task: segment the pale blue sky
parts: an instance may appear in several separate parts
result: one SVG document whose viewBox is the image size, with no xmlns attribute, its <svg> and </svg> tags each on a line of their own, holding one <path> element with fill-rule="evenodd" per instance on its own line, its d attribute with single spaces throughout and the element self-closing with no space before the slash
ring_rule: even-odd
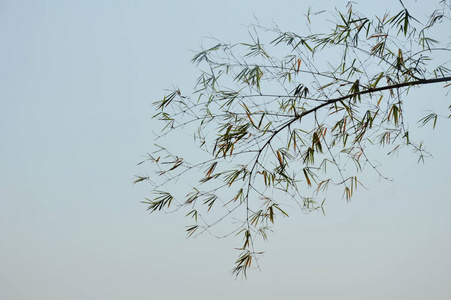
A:
<svg viewBox="0 0 451 300">
<path fill-rule="evenodd" d="M 208 235 L 186 240 L 184 231 L 187 220 L 181 215 L 148 215 L 140 201 L 150 193 L 146 185 L 132 185 L 133 175 L 144 171 L 136 165 L 148 151 L 152 151 L 154 122 L 151 103 L 159 99 L 172 84 L 191 89 L 196 77 L 196 68 L 188 62 L 201 43 L 201 38 L 212 35 L 224 40 L 240 41 L 247 36 L 245 25 L 253 21 L 254 16 L 267 25 L 274 21 L 286 30 L 302 30 L 304 13 L 312 3 L 315 10 L 334 9 L 330 1 L 119 1 L 5 1 L 0 3 L 0 104 L 0 299 L 187 299 L 353 299 L 448 299 L 451 292 L 450 196 L 449 189 L 451 162 L 448 156 L 450 121 L 441 121 L 435 131 L 425 128 L 417 132 L 434 156 L 423 165 L 416 165 L 416 157 L 405 151 L 396 160 L 380 154 L 386 176 L 394 178 L 393 182 L 379 181 L 369 174 L 368 190 L 360 190 L 349 204 L 338 194 L 327 202 L 325 217 L 318 213 L 294 212 L 289 219 L 281 219 L 263 249 L 266 253 L 260 262 L 261 271 L 251 272 L 248 281 L 236 280 L 228 274 L 237 255 L 235 239 L 218 240 Z M 433 105 L 438 108 L 447 107 L 450 99 L 441 87 L 427 87 L 411 94 L 411 104 L 406 107 L 416 116 Z M 396 1 L 368 5 L 369 1 L 357 1 L 356 8 L 364 12 L 381 12 L 391 8 Z M 343 9 L 348 1 L 335 1 L 334 6 Z"/>
</svg>

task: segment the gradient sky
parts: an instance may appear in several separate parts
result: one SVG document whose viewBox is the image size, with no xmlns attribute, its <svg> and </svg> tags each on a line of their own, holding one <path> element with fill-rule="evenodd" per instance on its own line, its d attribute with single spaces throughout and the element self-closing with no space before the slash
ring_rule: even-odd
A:
<svg viewBox="0 0 451 300">
<path fill-rule="evenodd" d="M 450 121 L 441 119 L 435 131 L 425 127 L 416 133 L 435 156 L 424 164 L 416 164 L 417 158 L 407 150 L 395 159 L 380 155 L 384 173 L 395 181 L 380 181 L 368 174 L 367 190 L 361 189 L 349 204 L 338 194 L 327 202 L 326 215 L 296 211 L 288 219 L 280 219 L 264 248 L 265 253 L 260 262 L 261 271 L 252 271 L 248 280 L 236 280 L 228 274 L 237 255 L 235 239 L 219 240 L 207 235 L 185 240 L 186 219 L 181 215 L 149 215 L 140 201 L 151 191 L 147 185 L 132 185 L 133 175 L 147 172 L 136 165 L 153 147 L 152 102 L 160 99 L 166 89 L 174 84 L 191 89 L 197 76 L 195 67 L 188 62 L 202 43 L 201 38 L 212 35 L 226 41 L 243 41 L 247 36 L 246 26 L 257 17 L 262 24 L 276 22 L 283 29 L 295 31 L 303 28 L 303 15 L 311 5 L 314 10 L 334 9 L 330 1 L 128 1 L 124 0 L 92 1 L 5 1 L 0 2 L 0 104 L 0 299 L 262 299 L 448 299 L 451 294 L 450 183 Z M 440 109 L 449 105 L 449 96 L 443 88 L 430 86 L 410 93 L 408 109 L 415 118 L 432 106 Z M 400 9 L 396 1 L 379 1 L 377 6 L 366 1 L 356 1 L 358 11 L 374 13 Z M 348 1 L 333 1 L 336 8 L 344 9 Z M 419 8 L 418 0 L 413 13 L 424 14 Z M 449 32 L 442 37 L 449 40 Z"/>
</svg>

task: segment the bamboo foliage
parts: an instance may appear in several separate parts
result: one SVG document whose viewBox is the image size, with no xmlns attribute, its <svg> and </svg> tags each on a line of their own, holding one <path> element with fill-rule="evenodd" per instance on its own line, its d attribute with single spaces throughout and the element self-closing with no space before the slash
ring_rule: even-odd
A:
<svg viewBox="0 0 451 300">
<path fill-rule="evenodd" d="M 314 20 L 322 15 L 307 13 L 307 33 L 296 33 L 254 25 L 250 27 L 250 41 L 232 44 L 214 40 L 212 46 L 198 52 L 191 60 L 201 71 L 192 93 L 185 94 L 176 88 L 154 104 L 156 111 L 154 118 L 161 121 L 162 129 L 159 142 L 169 141 L 191 129 L 196 143 L 201 151 L 192 162 L 182 156 L 185 146 L 175 150 L 156 145 L 156 151 L 145 160 L 156 170 L 151 176 L 137 176 L 135 182 L 150 182 L 155 196 L 145 201 L 150 212 L 187 210 L 186 216 L 197 224 L 186 227 L 187 235 L 194 237 L 206 231 L 214 235 L 214 227 L 229 219 L 233 220 L 228 236 L 235 234 L 243 237 L 233 274 L 246 276 L 248 268 L 257 265 L 258 253 L 254 247 L 258 238 L 266 240 L 277 217 L 288 217 L 286 210 L 294 202 L 307 211 L 322 209 L 330 187 L 339 188 L 344 199 L 350 201 L 361 184 L 356 175 L 365 170 L 372 170 L 382 176 L 367 153 L 371 146 L 389 146 L 388 154 L 393 154 L 403 148 L 410 148 L 423 160 L 428 155 L 422 144 L 414 141 L 404 118 L 404 102 L 408 100 L 409 91 L 430 83 L 450 87 L 451 71 L 446 59 L 440 60 L 451 52 L 449 41 L 438 41 L 428 34 L 434 28 L 448 29 L 450 22 L 450 7 L 448 1 L 439 1 L 427 20 L 417 20 L 400 1 L 397 12 L 369 18 L 359 13 L 350 5 L 345 10 L 331 13 L 337 20 L 331 32 L 315 32 Z M 421 126 L 431 122 L 434 129 L 439 118 L 446 118 L 434 112 L 430 112 L 418 121 Z M 189 190 L 184 194 L 176 195 L 183 187 Z M 314 199 L 325 197 L 320 203 Z M 213 215 L 213 221 L 208 220 L 208 215 Z"/>
</svg>

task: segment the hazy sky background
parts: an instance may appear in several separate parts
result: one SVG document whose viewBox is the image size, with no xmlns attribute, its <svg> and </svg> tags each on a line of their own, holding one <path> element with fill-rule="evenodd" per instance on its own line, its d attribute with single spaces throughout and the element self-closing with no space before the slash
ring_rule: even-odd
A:
<svg viewBox="0 0 451 300">
<path fill-rule="evenodd" d="M 158 100 L 171 85 L 191 88 L 197 76 L 195 67 L 188 62 L 201 44 L 201 38 L 212 35 L 227 41 L 243 41 L 247 36 L 246 26 L 256 17 L 264 24 L 277 23 L 283 29 L 300 32 L 304 27 L 303 15 L 312 4 L 314 10 L 345 9 L 346 1 L 270 1 L 11 1 L 5 0 L 0 3 L 0 125 L 0 299 L 216 299 L 415 299 L 448 299 L 451 292 L 450 194 L 449 120 L 440 121 L 435 131 L 425 128 L 416 132 L 435 157 L 419 165 L 409 151 L 402 152 L 396 160 L 381 154 L 385 175 L 394 178 L 393 182 L 373 180 L 365 183 L 369 190 L 360 189 L 350 204 L 338 194 L 327 202 L 326 215 L 296 211 L 287 219 L 281 219 L 264 247 L 265 255 L 260 261 L 261 271 L 252 271 L 247 281 L 236 280 L 228 274 L 238 253 L 236 240 L 218 240 L 208 235 L 186 240 L 184 231 L 188 221 L 181 215 L 148 214 L 140 201 L 150 193 L 146 185 L 132 185 L 133 176 L 146 170 L 135 165 L 152 149 L 154 127 L 152 102 Z M 411 92 L 408 109 L 417 117 L 432 105 L 441 109 L 449 106 L 449 97 L 440 85 Z M 400 9 L 397 1 L 377 1 L 357 1 L 355 8 L 369 14 Z M 413 15 L 425 13 L 418 1 L 412 11 Z M 449 33 L 442 34 L 449 41 Z"/>
</svg>

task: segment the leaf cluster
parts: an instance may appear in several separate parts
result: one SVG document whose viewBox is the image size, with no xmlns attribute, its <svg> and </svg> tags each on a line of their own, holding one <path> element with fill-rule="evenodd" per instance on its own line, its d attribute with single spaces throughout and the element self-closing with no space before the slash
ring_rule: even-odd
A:
<svg viewBox="0 0 451 300">
<path fill-rule="evenodd" d="M 315 16 L 309 12 L 307 18 L 308 29 L 306 34 L 292 32 L 255 25 L 250 27 L 250 41 L 232 44 L 214 40 L 213 45 L 196 53 L 192 61 L 201 70 L 193 92 L 186 95 L 176 88 L 154 104 L 156 111 L 154 117 L 163 123 L 159 139 L 168 140 L 189 130 L 193 132 L 195 142 L 202 154 L 192 163 L 180 156 L 186 150 L 184 146 L 176 155 L 163 146 L 156 149 L 161 156 L 149 160 L 155 168 L 155 176 L 139 176 L 134 182 L 152 181 L 154 198 L 145 200 L 150 212 L 166 210 L 177 201 L 175 211 L 187 209 L 186 215 L 196 223 L 186 228 L 187 236 L 195 236 L 204 232 L 213 233 L 212 228 L 227 219 L 233 219 L 233 227 L 226 236 L 233 234 L 242 236 L 243 240 L 233 273 L 246 275 L 248 270 L 257 260 L 258 253 L 254 248 L 254 242 L 259 238 L 266 240 L 277 216 L 288 216 L 287 209 L 294 204 L 307 211 L 323 209 L 325 201 L 315 202 L 319 198 L 326 198 L 329 187 L 341 189 L 343 198 L 350 201 L 361 182 L 358 177 L 362 171 L 368 169 L 383 177 L 367 150 L 374 146 L 389 147 L 388 155 L 395 153 L 402 148 L 409 148 L 419 155 L 419 161 L 428 155 L 421 142 L 414 142 L 404 118 L 404 102 L 410 90 L 429 84 L 445 84 L 451 80 L 451 71 L 445 57 L 450 53 L 449 44 L 442 45 L 429 34 L 435 28 L 448 28 L 450 9 L 446 1 L 440 1 L 428 19 L 419 21 L 403 4 L 397 13 L 367 18 L 349 5 L 346 11 L 337 11 L 332 15 L 337 19 L 330 32 L 315 32 L 313 20 Z M 418 121 L 422 125 L 432 122 L 435 129 L 439 115 L 431 112 Z M 185 192 L 176 197 L 167 190 L 181 191 L 183 182 L 194 182 Z M 213 222 L 206 219 L 212 214 Z"/>
</svg>

